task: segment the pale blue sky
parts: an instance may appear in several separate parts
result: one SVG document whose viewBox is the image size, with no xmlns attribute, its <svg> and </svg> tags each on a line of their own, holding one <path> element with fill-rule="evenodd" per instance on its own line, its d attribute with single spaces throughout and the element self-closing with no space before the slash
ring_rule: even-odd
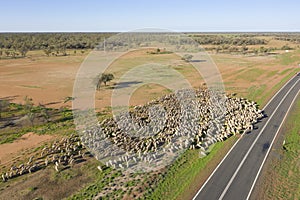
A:
<svg viewBox="0 0 300 200">
<path fill-rule="evenodd" d="M 300 0 L 294 0 L 203 0 L 97 0 L 7 0 L 1 0 L 0 7 L 0 31 L 3 32 L 27 31 L 25 32 L 47 31 L 128 31 L 143 28 L 160 28 L 178 31 L 300 31 Z"/>
</svg>

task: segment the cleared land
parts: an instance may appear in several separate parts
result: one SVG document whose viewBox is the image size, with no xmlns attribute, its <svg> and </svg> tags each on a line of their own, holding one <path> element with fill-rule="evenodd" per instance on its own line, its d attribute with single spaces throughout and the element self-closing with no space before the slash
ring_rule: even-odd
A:
<svg viewBox="0 0 300 200">
<path fill-rule="evenodd" d="M 55 137 L 52 135 L 37 135 L 31 132 L 22 136 L 12 143 L 8 143 L 0 145 L 0 156 L 1 164 L 5 164 L 7 162 L 11 160 L 11 158 L 18 156 L 20 156 L 15 153 L 22 151 L 26 151 L 24 150 L 28 149 L 41 145 L 41 144 L 50 140 Z"/>
<path fill-rule="evenodd" d="M 0 98 L 11 97 L 15 103 L 23 103 L 23 99 L 26 95 L 31 97 L 35 104 L 41 103 L 49 107 L 59 108 L 63 106 L 71 106 L 71 102 L 64 104 L 63 102 L 66 97 L 72 96 L 73 85 L 77 71 L 86 55 L 72 55 L 64 57 L 45 57 L 41 53 L 33 52 L 28 54 L 29 58 L 25 58 L 4 60 L 0 60 Z M 211 54 L 222 75 L 226 90 L 257 101 L 261 104 L 266 103 L 268 97 L 270 97 L 279 87 L 278 83 L 286 81 L 285 77 L 295 74 L 299 67 L 297 66 L 300 59 L 300 50 L 292 52 L 265 56 L 249 56 L 222 54 Z M 199 82 L 201 78 L 192 67 L 173 54 L 160 54 L 156 55 L 148 54 L 146 49 L 145 51 L 131 52 L 122 57 L 111 65 L 108 71 L 114 73 L 116 78 L 110 85 L 117 81 L 118 77 L 127 70 L 138 65 L 143 61 L 155 60 L 158 63 L 170 65 L 181 73 L 191 82 L 194 87 L 199 87 L 204 82 Z M 134 105 L 144 103 L 156 97 L 161 96 L 168 91 L 164 88 L 153 85 L 149 85 L 137 91 L 130 102 Z M 103 108 L 110 106 L 110 99 L 111 91 L 108 87 L 99 92 L 96 97 L 96 106 Z M 147 95 L 143 92 L 146 88 Z"/>
<path fill-rule="evenodd" d="M 236 138 L 232 138 L 224 143 L 217 143 L 211 154 L 203 159 L 198 159 L 195 163 L 190 161 L 198 158 L 198 152 L 189 151 L 177 162 L 172 165 L 167 173 L 149 174 L 144 177 L 135 179 L 124 179 L 119 173 L 106 170 L 102 173 L 96 170 L 98 163 L 93 159 L 57 174 L 53 168 L 45 169 L 35 173 L 14 179 L 6 183 L 0 183 L 1 194 L 0 199 L 14 198 L 21 199 L 40 197 L 47 199 L 54 199 L 66 197 L 78 192 L 72 199 L 96 197 L 100 191 L 108 184 L 113 190 L 108 192 L 110 197 L 119 198 L 125 195 L 125 199 L 131 199 L 143 194 L 149 198 L 160 197 L 170 194 L 170 198 L 186 199 L 190 197 L 185 195 L 196 190 L 198 185 L 202 184 L 211 170 L 212 171 L 219 161 Z M 71 101 L 64 103 L 65 98 L 72 96 L 73 83 L 76 77 L 76 73 L 87 53 L 81 55 L 72 53 L 68 56 L 54 56 L 46 57 L 41 50 L 28 53 L 26 58 L 0 60 L 0 98 L 8 98 L 17 103 L 24 103 L 23 99 L 26 95 L 31 97 L 36 105 L 40 103 L 52 108 L 57 108 L 63 110 L 63 107 L 71 107 Z M 211 55 L 221 72 L 227 92 L 232 93 L 257 101 L 262 107 L 275 92 L 292 76 L 299 70 L 300 56 L 300 50 L 291 50 L 290 52 L 280 51 L 275 55 L 252 55 L 222 54 L 211 52 Z M 114 74 L 116 78 L 107 86 L 100 89 L 96 96 L 96 105 L 102 112 L 99 117 L 104 118 L 110 115 L 110 97 L 112 89 L 120 76 L 127 70 L 139 64 L 144 60 L 153 61 L 168 65 L 185 75 L 194 87 L 199 87 L 203 83 L 192 67 L 178 57 L 172 54 L 150 54 L 145 50 L 130 52 L 111 65 L 108 71 Z M 73 132 L 72 120 L 61 120 L 49 125 L 41 125 L 37 127 L 26 127 L 26 131 L 15 131 L 7 130 L 0 132 L 1 141 L 11 142 L 30 131 L 40 134 L 52 134 L 49 138 L 56 137 Z M 130 100 L 131 105 L 142 104 L 146 102 L 169 92 L 166 88 L 152 84 L 138 89 Z M 33 145 L 29 147 L 35 149 L 31 153 L 38 152 L 40 143 L 34 143 L 30 137 L 26 140 Z M 179 180 L 184 176 L 190 177 L 189 181 L 184 184 Z M 283 45 L 287 42 L 276 43 L 271 39 L 271 45 Z M 11 167 L 1 162 L 1 169 Z M 17 150 L 12 154 L 16 155 L 24 152 Z M 19 158 L 17 162 L 21 162 L 23 158 Z M 178 193 L 171 192 L 178 189 Z M 173 179 L 178 180 L 171 184 Z M 46 182 L 40 182 L 42 178 Z M 62 183 L 64 187 L 57 185 Z M 2 156 L 9 156 L 8 153 Z M 16 140 L 13 144 L 18 144 Z"/>
</svg>

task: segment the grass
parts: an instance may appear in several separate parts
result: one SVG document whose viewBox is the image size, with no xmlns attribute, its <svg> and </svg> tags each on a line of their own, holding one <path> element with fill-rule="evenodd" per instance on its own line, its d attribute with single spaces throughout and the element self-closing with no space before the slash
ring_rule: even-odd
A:
<svg viewBox="0 0 300 200">
<path fill-rule="evenodd" d="M 193 190 L 190 188 L 198 188 L 194 183 L 200 182 L 195 177 L 202 177 L 203 183 L 205 179 L 205 175 L 210 174 L 210 172 L 205 172 L 207 165 L 214 162 L 217 158 L 220 151 L 224 149 L 224 143 L 217 143 L 209 155 L 201 159 L 197 158 L 197 154 L 196 151 L 190 151 L 186 152 L 183 156 L 172 165 L 165 176 L 154 190 L 154 191 L 146 196 L 146 199 L 188 199 L 194 197 L 189 194 L 193 194 Z M 266 91 L 267 86 L 265 84 L 257 86 L 253 86 L 248 89 L 247 94 L 248 92 L 247 98 L 258 102 L 259 105 L 264 105 L 269 97 L 276 91 L 280 89 L 280 87 L 292 77 L 298 69 L 295 69 L 287 75 L 278 83 L 271 89 L 273 90 Z M 247 74 L 247 75 L 240 76 L 252 82 L 257 80 L 258 77 L 266 71 L 254 68 L 243 72 Z M 271 77 L 278 73 L 278 71 L 270 71 L 266 76 Z M 288 69 L 280 73 L 284 74 L 288 73 L 292 69 Z"/>
<path fill-rule="evenodd" d="M 299 64 L 295 62 L 300 62 L 300 55 L 299 57 L 300 52 L 299 50 L 295 50 L 297 51 L 293 52 L 282 54 L 277 57 L 282 65 L 287 65 L 296 64 L 294 63 Z"/>
<path fill-rule="evenodd" d="M 207 174 L 207 170 L 212 171 L 220 160 L 222 159 L 226 152 L 236 140 L 238 137 L 232 137 L 224 142 L 218 143 L 212 148 L 206 157 L 200 158 L 199 155 L 199 151 L 195 150 L 188 150 L 167 169 L 165 173 L 151 179 L 149 174 L 144 174 L 143 177 L 144 181 L 130 180 L 124 183 L 124 188 L 129 188 L 127 192 L 126 191 L 117 189 L 101 198 L 103 199 L 123 199 L 123 195 L 131 193 L 134 187 L 137 186 L 142 187 L 146 194 L 140 199 L 175 199 L 185 194 L 193 194 L 195 188 L 193 183 L 198 182 L 200 180 L 204 182 Z M 116 178 L 122 175 L 120 172 L 108 168 L 102 172 L 94 172 L 95 181 L 88 185 L 76 194 L 75 194 L 67 199 L 91 199 L 97 196 L 104 187 L 111 184 Z M 150 183 L 150 187 L 143 187 L 145 181 Z M 138 174 L 133 174 L 131 178 L 132 178 Z M 60 175 L 64 177 L 68 175 Z M 136 188 L 136 192 L 140 189 Z M 193 191 L 189 191 L 192 188 Z"/>
<path fill-rule="evenodd" d="M 238 75 L 237 78 L 252 82 L 255 82 L 262 74 L 266 73 L 266 70 L 261 69 L 257 68 L 251 68 L 247 70 Z"/>
<path fill-rule="evenodd" d="M 224 142 L 216 143 L 207 156 L 200 158 L 198 150 L 189 150 L 185 152 L 182 156 L 173 163 L 167 171 L 166 175 L 162 178 L 156 187 L 155 187 L 153 192 L 149 193 L 145 196 L 145 199 L 165 199 L 163 200 L 181 198 L 185 199 L 184 194 L 193 195 L 195 187 L 195 183 L 199 183 L 199 181 L 205 181 L 208 169 L 213 170 L 219 161 L 219 159 L 223 157 L 226 152 L 224 149 L 224 145 L 230 147 L 237 138 L 233 137 Z M 196 180 L 197 177 L 201 177 L 201 178 Z M 212 162 L 214 166 L 211 166 Z"/>
<path fill-rule="evenodd" d="M 279 73 L 279 75 L 284 75 L 288 72 L 292 70 L 293 70 L 293 68 L 289 68 L 287 69 L 286 69 Z"/>
<path fill-rule="evenodd" d="M 157 185 L 153 182 L 153 188 L 150 188 L 144 199 L 189 199 L 193 193 L 205 180 L 210 173 L 225 154 L 237 138 L 233 137 L 222 143 L 217 143 L 211 151 L 206 157 L 200 158 L 197 150 L 189 150 L 178 159 L 173 165 L 169 167 L 168 171 L 157 180 Z M 31 131 L 40 134 L 61 134 L 66 135 L 73 132 L 75 128 L 71 119 L 72 117 L 68 110 L 61 110 L 61 120 L 37 126 L 25 128 L 19 131 L 15 131 L 0 134 L 0 143 L 11 142 L 25 133 Z M 96 169 L 96 164 L 80 170 L 85 170 L 96 178 L 89 185 L 68 199 L 90 199 L 96 196 L 105 186 L 114 181 L 115 178 L 120 176 L 120 173 L 110 169 L 100 172 Z M 259 104 L 262 104 L 294 74 L 294 69 L 291 73 L 288 68 L 280 73 L 286 74 L 290 72 L 281 82 L 277 84 L 270 90 L 266 91 L 266 85 L 254 86 L 248 89 L 249 98 L 258 101 Z M 269 77 L 275 75 L 278 71 L 268 71 L 249 66 L 247 70 L 242 69 L 240 78 L 252 82 L 256 81 L 260 75 L 265 74 Z M 124 58 L 115 63 L 119 71 L 115 71 L 118 74 L 140 64 L 142 60 Z M 65 172 L 53 174 L 53 178 L 58 181 L 64 182 L 74 178 L 78 175 L 79 171 L 63 171 Z M 174 67 L 174 68 L 194 80 L 192 67 L 187 66 Z M 107 118 L 110 114 L 110 108 L 107 108 L 105 112 L 100 113 L 98 116 L 101 120 Z M 158 59 L 161 63 L 168 64 L 166 54 Z M 147 54 L 143 59 L 147 61 L 152 61 L 154 56 L 158 57 L 161 55 L 154 55 L 150 57 Z M 134 186 L 137 182 L 131 181 L 127 182 L 128 187 Z M 122 191 L 115 191 L 113 195 L 121 196 Z M 65 62 L 68 57 L 60 57 L 61 62 Z M 166 93 L 170 92 L 168 89 L 162 88 Z M 108 198 L 114 199 L 117 196 L 109 196 Z M 5 115 L 12 115 L 8 111 Z M 22 113 L 22 108 L 17 112 Z M 158 93 L 153 93 L 153 95 L 158 95 Z M 120 68 L 124 70 L 122 72 Z M 150 87 L 148 84 L 146 87 Z M 51 57 L 50 59 L 55 59 Z"/>
<path fill-rule="evenodd" d="M 265 91 L 267 86 L 264 83 L 263 85 L 251 86 L 252 87 L 248 88 L 247 93 L 247 98 L 251 100 L 255 100 L 260 106 L 262 103 L 262 95 Z"/>
<path fill-rule="evenodd" d="M 261 188 L 259 192 L 259 198 L 263 199 L 282 200 L 282 199 L 289 200 L 293 200 L 300 199 L 300 181 L 299 177 L 300 171 L 300 126 L 299 120 L 300 114 L 300 101 L 299 97 L 297 103 L 292 110 L 285 124 L 283 129 L 283 133 L 285 133 L 285 144 L 279 146 L 281 147 L 278 153 L 280 155 L 280 159 L 275 159 L 270 161 L 269 166 L 262 181 L 263 182 Z"/>
<path fill-rule="evenodd" d="M 37 89 L 35 88 L 40 88 L 41 90 L 42 87 L 34 85 L 20 85 L 21 87 L 32 88 Z"/>
<path fill-rule="evenodd" d="M 293 69 L 295 70 L 289 69 L 282 71 L 281 73 L 285 74 L 288 73 L 283 79 L 274 86 L 271 89 L 267 90 L 267 85 L 263 84 L 264 85 L 256 85 L 252 86 L 247 89 L 246 98 L 255 101 L 261 106 L 265 105 L 269 99 L 270 98 L 275 94 L 275 92 L 279 90 L 291 77 L 295 75 L 296 72 L 300 71 L 299 69 Z M 275 73 L 275 71 L 271 71 L 270 73 Z M 287 72 L 291 71 L 290 72 L 290 73 Z M 270 75 L 269 73 L 268 76 Z"/>
<path fill-rule="evenodd" d="M 119 172 L 114 171 L 113 173 L 111 170 L 112 169 L 108 169 L 103 172 L 98 171 L 98 172 L 95 173 L 96 181 L 92 183 L 86 187 L 78 193 L 68 198 L 69 200 L 84 199 L 91 199 L 97 196 L 99 192 L 100 191 L 107 185 L 117 177 L 121 175 L 121 173 Z M 112 175 L 113 176 L 109 176 L 111 172 L 112 172 Z M 110 177 L 107 177 L 108 176 Z"/>
<path fill-rule="evenodd" d="M 30 124 L 20 126 L 7 128 L 2 130 L 0 128 L 0 144 L 9 143 L 13 142 L 20 137 L 25 134 L 29 132 L 33 132 L 37 134 L 52 134 L 65 135 L 69 135 L 74 132 L 75 129 L 73 121 L 72 111 L 68 109 L 55 110 L 53 109 L 47 109 L 49 113 L 51 121 L 47 122 L 39 122 L 34 124 L 34 126 L 28 125 Z M 22 117 L 26 115 L 26 113 L 24 105 L 10 103 L 6 110 L 1 113 L 1 125 L 6 123 L 5 122 L 13 119 L 17 119 Z M 33 111 L 37 116 L 35 120 L 39 121 L 40 120 L 38 116 L 41 112 L 42 108 L 38 106 L 33 107 Z"/>
<path fill-rule="evenodd" d="M 271 89 L 266 91 L 261 97 L 261 98 L 257 100 L 260 106 L 261 105 L 265 105 L 269 99 L 270 98 L 274 95 L 276 91 L 277 91 L 289 80 L 295 75 L 295 73 L 300 71 L 299 69 L 295 69 L 292 71 L 287 75 L 279 82 L 273 87 Z M 284 73 L 286 73 L 291 69 L 287 69 L 289 70 Z"/>
<path fill-rule="evenodd" d="M 11 143 L 22 136 L 23 135 L 26 133 L 22 131 L 23 132 L 8 131 L 7 132 L 1 133 L 0 136 L 0 144 Z"/>
<path fill-rule="evenodd" d="M 272 71 L 271 71 L 267 73 L 266 77 L 269 78 L 274 76 L 279 72 L 276 70 Z"/>
</svg>

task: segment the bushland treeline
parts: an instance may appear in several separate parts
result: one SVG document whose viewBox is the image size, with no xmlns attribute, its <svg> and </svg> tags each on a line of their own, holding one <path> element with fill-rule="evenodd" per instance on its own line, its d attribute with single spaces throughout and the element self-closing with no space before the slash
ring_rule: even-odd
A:
<svg viewBox="0 0 300 200">
<path fill-rule="evenodd" d="M 14 58 L 21 57 L 25 57 L 28 51 L 39 50 L 43 50 L 44 54 L 48 56 L 59 56 L 57 55 L 66 56 L 67 54 L 67 50 L 73 49 L 75 53 L 78 50 L 83 51 L 87 49 L 92 49 L 106 38 L 108 38 L 117 33 L 0 33 L 0 58 L 7 57 Z M 216 52 L 223 52 L 227 51 L 232 52 L 248 52 L 248 46 L 255 45 L 267 45 L 269 41 L 257 36 L 267 36 L 272 39 L 285 41 L 294 43 L 295 44 L 300 44 L 300 33 L 256 33 L 248 34 L 250 33 L 228 34 L 230 33 L 222 34 L 209 34 L 189 33 L 187 34 L 202 45 L 214 45 L 211 50 L 216 50 Z M 261 48 L 254 51 L 263 52 L 274 50 L 272 49 Z M 284 49 L 289 49 L 288 45 L 281 48 Z"/>
<path fill-rule="evenodd" d="M 20 56 L 25 57 L 28 51 L 39 50 L 44 50 L 46 55 L 66 55 L 66 49 L 79 49 L 81 50 L 86 49 L 91 49 L 95 47 L 99 42 L 103 41 L 105 37 L 110 37 L 113 33 L 0 33 L 0 56 L 6 56 L 15 57 Z"/>
</svg>

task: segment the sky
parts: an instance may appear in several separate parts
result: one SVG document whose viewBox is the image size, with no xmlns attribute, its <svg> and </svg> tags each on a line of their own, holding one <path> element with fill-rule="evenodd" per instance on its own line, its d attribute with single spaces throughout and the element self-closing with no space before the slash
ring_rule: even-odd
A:
<svg viewBox="0 0 300 200">
<path fill-rule="evenodd" d="M 300 31 L 300 0 L 183 0 L 0 0 L 0 32 L 109 32 L 120 32 L 146 28 L 155 28 L 186 32 L 191 31 L 199 32 L 222 31 L 234 31 L 247 32 L 251 31 L 255 32 L 260 31 Z"/>
</svg>

